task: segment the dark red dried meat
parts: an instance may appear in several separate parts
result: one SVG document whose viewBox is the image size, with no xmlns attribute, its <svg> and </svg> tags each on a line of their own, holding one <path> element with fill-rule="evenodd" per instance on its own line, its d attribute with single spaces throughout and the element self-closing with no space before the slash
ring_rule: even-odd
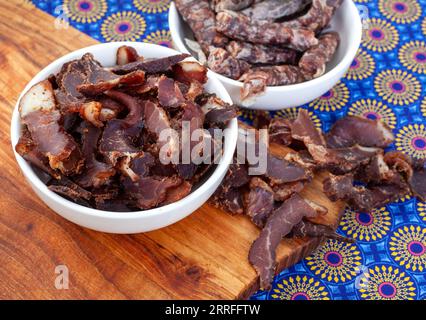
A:
<svg viewBox="0 0 426 320">
<path fill-rule="evenodd" d="M 125 109 L 123 105 L 112 99 L 108 97 L 101 97 L 99 100 L 102 106 L 99 117 L 99 120 L 103 122 L 113 119 L 117 118 L 118 115 Z"/>
<path fill-rule="evenodd" d="M 275 251 L 283 237 L 290 233 L 294 226 L 298 224 L 304 217 L 313 218 L 318 215 L 317 209 L 307 202 L 298 194 L 295 194 L 286 201 L 278 208 L 274 211 L 267 221 L 259 236 L 251 246 L 249 254 L 249 260 L 256 270 L 260 278 L 260 288 L 263 290 L 270 289 L 275 270 L 276 260 L 275 262 L 276 255 Z"/>
<path fill-rule="evenodd" d="M 134 86 L 142 84 L 145 80 L 145 71 L 138 70 L 133 72 L 119 76 L 111 73 L 111 77 L 104 79 L 96 79 L 96 81 L 85 83 L 78 86 L 77 90 L 85 95 L 91 96 L 95 96 L 104 92 L 115 88 L 121 85 L 129 85 Z"/>
<path fill-rule="evenodd" d="M 421 168 L 414 171 L 413 175 L 410 180 L 409 178 L 409 183 L 412 193 L 421 201 L 426 202 L 426 170 L 425 168 Z"/>
<path fill-rule="evenodd" d="M 375 208 L 381 207 L 404 196 L 410 192 L 408 185 L 401 178 L 398 182 L 394 181 L 388 184 L 386 183 L 371 187 L 358 186 L 354 186 L 354 178 L 352 174 L 348 174 L 343 176 L 331 176 L 325 180 L 323 186 L 325 194 L 333 201 L 343 200 L 349 204 L 352 209 L 368 212 Z"/>
<path fill-rule="evenodd" d="M 170 56 L 163 58 L 147 60 L 140 60 L 133 62 L 120 66 L 113 67 L 111 70 L 113 73 L 120 74 L 125 74 L 137 71 L 142 71 L 148 74 L 152 74 L 163 73 L 169 71 L 174 65 L 190 56 L 191 55 L 185 54 L 179 54 Z"/>
<path fill-rule="evenodd" d="M 356 144 L 367 147 L 373 147 L 386 148 L 394 139 L 392 132 L 381 120 L 372 120 L 357 116 L 347 116 L 336 121 L 329 132 L 327 133 L 326 138 L 328 147 L 333 148 L 341 148 L 350 147 Z"/>
<path fill-rule="evenodd" d="M 205 84 L 207 81 L 207 68 L 199 63 L 194 61 L 184 61 L 176 64 L 172 67 L 173 73 L 173 78 L 178 81 L 184 83 L 189 84 L 195 81 L 200 82 L 198 83 Z"/>
<path fill-rule="evenodd" d="M 144 108 L 144 114 L 145 124 L 146 128 L 151 135 L 153 135 L 157 142 L 157 146 L 159 151 L 163 146 L 165 148 L 161 154 L 162 159 L 160 159 L 162 163 L 166 163 L 168 159 L 172 159 L 174 154 L 179 154 L 179 139 L 171 134 L 168 141 L 161 141 L 159 140 L 161 132 L 165 132 L 163 134 L 172 129 L 169 118 L 165 110 L 160 106 L 154 102 L 147 100 L 143 102 Z"/>
<path fill-rule="evenodd" d="M 216 30 L 216 20 L 214 11 L 211 8 L 208 0 L 176 0 L 175 3 L 178 10 L 184 20 L 189 26 L 193 32 L 195 38 L 200 45 L 203 51 L 207 54 L 210 46 L 224 47 L 228 39 Z"/>
<path fill-rule="evenodd" d="M 182 184 L 182 180 L 177 177 L 149 177 L 142 177 L 134 182 L 129 179 L 124 179 L 123 185 L 127 194 L 136 201 L 136 205 L 143 210 L 152 208 L 157 206 L 162 203 L 166 200 L 167 193 L 169 189 L 177 187 Z"/>
<path fill-rule="evenodd" d="M 171 188 L 168 189 L 166 193 L 166 197 L 163 203 L 164 205 L 176 202 L 182 199 L 188 195 L 191 191 L 192 189 L 192 185 L 191 183 L 187 181 L 183 181 L 179 186 Z"/>
<path fill-rule="evenodd" d="M 302 70 L 298 67 L 290 65 L 276 65 L 272 66 L 254 67 L 242 75 L 239 80 L 244 82 L 243 88 L 241 90 L 241 98 L 243 105 L 249 104 L 254 99 L 258 96 L 264 94 L 267 86 L 272 86 L 289 85 L 299 83 L 305 81 L 305 75 Z"/>
<path fill-rule="evenodd" d="M 340 149 L 329 149 L 322 147 L 318 147 L 315 145 L 311 145 L 308 149 L 315 161 L 323 167 L 328 169 L 335 174 L 343 174 L 354 171 L 356 169 L 360 166 L 367 164 L 373 158 L 378 154 L 383 153 L 382 149 L 376 148 L 370 148 L 358 146 Z"/>
<path fill-rule="evenodd" d="M 274 46 L 258 45 L 252 44 L 247 42 L 237 41 L 230 41 L 226 47 L 226 49 L 234 58 L 246 61 L 252 64 L 296 64 L 297 51 L 286 48 L 282 48 Z"/>
<path fill-rule="evenodd" d="M 216 28 L 220 32 L 233 39 L 245 41 L 260 44 L 270 44 L 281 45 L 300 51 L 304 51 L 313 46 L 318 44 L 318 42 L 313 31 L 301 28 L 290 28 L 283 24 L 265 21 L 251 21 L 250 18 L 240 13 L 229 11 L 222 11 L 217 14 Z"/>
<path fill-rule="evenodd" d="M 119 65 L 124 65 L 133 62 L 138 61 L 136 60 L 143 58 L 139 56 L 135 48 L 128 46 L 125 45 L 120 47 L 117 50 L 116 64 Z"/>
<path fill-rule="evenodd" d="M 340 38 L 338 32 L 329 32 L 325 33 L 319 37 L 319 43 L 306 51 L 301 58 L 299 62 L 299 66 L 305 73 L 307 79 L 317 78 L 325 73 L 326 69 L 326 64 L 331 60 L 335 53 L 338 47 L 340 42 Z"/>
<path fill-rule="evenodd" d="M 224 10 L 226 10 L 239 11 L 252 5 L 257 0 L 213 0 L 214 11 L 218 12 Z"/>
<path fill-rule="evenodd" d="M 273 118 L 270 122 L 268 127 L 269 133 L 269 141 L 272 142 L 285 146 L 289 146 L 292 143 L 291 122 L 290 120 L 282 118 Z"/>
<path fill-rule="evenodd" d="M 77 178 L 78 184 L 85 188 L 92 187 L 98 188 L 101 186 L 109 183 L 111 177 L 115 175 L 116 172 L 112 165 L 100 161 L 96 159 L 98 144 L 99 139 L 102 133 L 100 129 L 86 123 L 82 125 L 81 131 L 82 133 L 82 152 L 85 158 L 85 167 L 81 175 Z"/>
<path fill-rule="evenodd" d="M 212 125 L 222 125 L 226 124 L 238 115 L 236 107 L 225 102 L 214 95 L 209 95 L 207 98 L 202 100 L 200 104 L 202 111 L 205 116 L 205 123 Z"/>
<path fill-rule="evenodd" d="M 250 191 L 246 197 L 245 206 L 245 212 L 251 219 L 254 224 L 259 227 L 263 228 L 268 218 L 274 209 L 274 193 L 270 186 L 264 181 L 261 178 L 255 177 L 250 180 Z"/>
<path fill-rule="evenodd" d="M 208 67 L 213 71 L 232 79 L 236 79 L 240 78 L 243 74 L 249 70 L 250 66 L 246 61 L 237 59 L 232 56 L 229 52 L 222 48 L 211 48 L 207 63 Z"/>
<path fill-rule="evenodd" d="M 161 105 L 166 108 L 175 108 L 179 106 L 185 102 L 185 98 L 184 98 L 180 89 L 177 83 L 172 79 L 162 75 L 158 83 L 158 98 Z"/>
<path fill-rule="evenodd" d="M 48 158 L 39 151 L 38 150 L 27 128 L 24 128 L 21 136 L 15 148 L 16 152 L 20 155 L 31 164 L 50 176 L 58 179 L 60 178 L 60 174 L 52 169 L 49 165 Z"/>
<path fill-rule="evenodd" d="M 307 171 L 303 168 L 294 163 L 288 161 L 269 154 L 267 156 L 267 168 L 266 175 L 271 181 L 271 185 L 280 185 L 286 183 L 298 181 L 305 180 L 312 178 L 311 172 Z"/>
<path fill-rule="evenodd" d="M 356 243 L 355 239 L 351 238 L 345 237 L 335 232 L 331 227 L 323 225 L 315 224 L 311 222 L 302 220 L 302 221 L 293 227 L 291 235 L 298 238 L 309 237 L 318 238 L 318 237 L 337 240 L 338 241 L 349 243 Z"/>
<path fill-rule="evenodd" d="M 325 146 L 325 142 L 324 138 L 322 134 L 315 126 L 310 117 L 308 112 L 304 109 L 299 109 L 298 115 L 296 119 L 292 122 L 291 128 L 292 138 L 303 142 L 307 146 L 313 144 L 319 146 Z"/>
<path fill-rule="evenodd" d="M 242 214 L 244 211 L 243 198 L 241 192 L 238 188 L 228 188 L 225 193 L 225 190 L 220 186 L 211 198 L 210 201 L 215 207 L 220 208 L 226 212 L 233 214 Z"/>
<path fill-rule="evenodd" d="M 37 146 L 38 150 L 49 159 L 49 164 L 51 168 L 55 170 L 58 169 L 65 175 L 75 174 L 80 172 L 84 163 L 80 148 L 71 135 L 66 132 L 60 124 L 61 119 L 61 115 L 58 110 L 44 111 L 43 110 L 30 112 L 21 119 L 27 126 L 33 140 Z"/>
<path fill-rule="evenodd" d="M 330 22 L 335 12 L 340 6 L 344 0 L 313 0 L 311 7 L 306 14 L 295 19 L 282 23 L 286 26 L 290 28 L 305 28 L 313 31 L 316 33 L 325 28 Z"/>
<path fill-rule="evenodd" d="M 232 187 L 234 188 L 238 188 L 243 186 L 249 183 L 250 179 L 247 166 L 244 164 L 232 163 L 230 165 L 227 173 L 222 184 L 224 190 L 228 190 L 227 189 Z"/>
<path fill-rule="evenodd" d="M 88 202 L 92 197 L 92 193 L 84 189 L 66 177 L 63 176 L 59 179 L 53 181 L 51 185 L 47 186 L 50 190 L 63 196 L 77 203 L 81 203 L 89 207 Z"/>
<path fill-rule="evenodd" d="M 304 181 L 299 181 L 286 183 L 274 186 L 273 188 L 275 201 L 284 201 L 291 197 L 294 193 L 297 193 L 301 192 L 304 188 L 306 184 L 307 180 L 302 180 Z"/>
</svg>

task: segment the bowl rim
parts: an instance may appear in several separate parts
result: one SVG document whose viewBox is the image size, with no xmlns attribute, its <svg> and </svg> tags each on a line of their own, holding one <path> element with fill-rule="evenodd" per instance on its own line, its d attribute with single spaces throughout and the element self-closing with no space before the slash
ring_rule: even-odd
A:
<svg viewBox="0 0 426 320">
<path fill-rule="evenodd" d="M 290 93 L 296 90 L 301 90 L 308 89 L 324 81 L 332 80 L 342 69 L 346 68 L 346 66 L 351 64 L 357 53 L 361 43 L 362 37 L 362 24 L 358 9 L 352 0 L 343 0 L 348 3 L 350 12 L 354 19 L 351 23 L 352 23 L 356 33 L 355 33 L 354 37 L 356 41 L 351 42 L 346 50 L 342 59 L 330 70 L 317 78 L 296 84 L 277 86 L 267 86 L 265 93 L 269 92 Z M 178 49 L 185 53 L 191 54 L 180 36 L 176 26 L 175 21 L 180 18 L 183 23 L 183 21 L 173 0 L 169 9 L 168 20 L 171 36 Z M 243 87 L 243 82 L 229 78 L 212 71 L 221 81 L 227 84 L 241 88 Z"/>
<path fill-rule="evenodd" d="M 82 48 L 68 53 L 53 61 L 37 73 L 26 85 L 22 91 L 16 103 L 12 114 L 10 131 L 12 148 L 19 166 L 23 174 L 43 196 L 47 198 L 51 201 L 57 203 L 71 211 L 88 216 L 113 220 L 130 220 L 144 218 L 145 219 L 159 217 L 170 211 L 181 210 L 189 203 L 207 192 L 217 180 L 219 180 L 222 174 L 226 174 L 228 167 L 232 160 L 237 141 L 238 127 L 237 119 L 235 118 L 229 123 L 227 127 L 230 131 L 229 135 L 230 139 L 225 140 L 222 158 L 208 179 L 201 184 L 198 188 L 185 197 L 175 202 L 160 207 L 144 210 L 127 212 L 107 211 L 87 207 L 75 203 L 51 191 L 40 179 L 31 167 L 29 163 L 16 152 L 15 147 L 21 135 L 21 130 L 20 117 L 18 109 L 19 104 L 22 97 L 33 85 L 42 80 L 41 77 L 49 74 L 51 70 L 61 66 L 68 61 L 82 55 L 88 51 L 104 49 L 111 50 L 115 55 L 115 50 L 122 45 L 127 45 L 135 47 L 137 51 L 143 52 L 143 48 L 151 47 L 152 49 L 162 51 L 170 55 L 179 54 L 179 51 L 159 45 L 141 42 L 124 41 L 120 42 L 101 43 Z M 222 96 L 224 101 L 232 104 L 232 100 L 223 85 L 217 78 L 215 74 L 209 70 L 207 75 L 213 86 L 219 90 L 214 90 Z"/>
</svg>

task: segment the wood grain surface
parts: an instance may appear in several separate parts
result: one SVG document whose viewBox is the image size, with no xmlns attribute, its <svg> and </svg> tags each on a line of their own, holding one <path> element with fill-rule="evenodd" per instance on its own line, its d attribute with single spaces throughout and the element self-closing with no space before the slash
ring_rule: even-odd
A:
<svg viewBox="0 0 426 320">
<path fill-rule="evenodd" d="M 110 235 L 89 230 L 70 223 L 52 211 L 38 199 L 25 181 L 14 159 L 9 137 L 11 113 L 18 96 L 28 81 L 44 66 L 70 51 L 96 43 L 96 41 L 72 28 L 55 28 L 54 18 L 40 11 L 26 1 L 0 1 L 0 183 L 1 187 L 0 200 L 0 299 L 229 299 L 246 298 L 257 289 L 257 277 L 247 260 L 249 247 L 259 232 L 246 217 L 239 216 L 233 217 L 207 205 L 179 223 L 158 231 L 136 235 Z M 284 240 L 278 250 L 279 269 L 292 265 L 317 247 L 318 240 Z M 304 192 L 304 196 L 328 207 L 330 211 L 323 222 L 335 226 L 343 205 L 330 203 L 321 192 L 321 179 L 325 176 L 319 176 Z M 55 268 L 59 265 L 66 265 L 69 271 L 69 290 L 59 290 L 55 288 Z"/>
</svg>

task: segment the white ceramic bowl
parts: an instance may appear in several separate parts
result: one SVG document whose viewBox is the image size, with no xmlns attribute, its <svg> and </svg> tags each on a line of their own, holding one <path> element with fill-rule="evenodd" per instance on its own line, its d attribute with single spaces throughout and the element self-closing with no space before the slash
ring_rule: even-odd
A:
<svg viewBox="0 0 426 320">
<path fill-rule="evenodd" d="M 349 68 L 356 54 L 361 42 L 362 32 L 362 23 L 357 9 L 352 0 L 344 0 L 343 4 L 337 11 L 332 20 L 329 30 L 334 30 L 339 32 L 341 39 L 341 43 L 332 61 L 328 63 L 326 73 L 322 76 L 313 80 L 298 84 L 285 86 L 267 87 L 265 94 L 257 98 L 248 108 L 263 110 L 277 110 L 290 107 L 299 106 L 309 102 L 321 96 L 331 89 L 344 75 Z M 192 32 L 188 26 L 182 19 L 176 8 L 174 3 L 172 3 L 169 12 L 169 25 L 173 42 L 176 49 L 182 52 L 190 53 L 184 41 L 185 38 L 193 39 Z M 215 73 L 228 91 L 234 103 L 240 106 L 240 93 L 243 83 Z"/>
<path fill-rule="evenodd" d="M 225 145 L 222 159 L 213 172 L 201 185 L 186 197 L 174 203 L 149 210 L 133 212 L 110 212 L 93 209 L 76 204 L 50 191 L 44 183 L 40 180 L 27 162 L 15 152 L 16 159 L 25 177 L 37 195 L 53 210 L 66 219 L 85 227 L 103 232 L 127 234 L 145 232 L 161 228 L 174 223 L 186 217 L 205 203 L 218 187 L 227 171 L 228 167 L 232 160 L 237 140 L 238 128 L 237 120 L 233 119 L 228 126 L 229 130 L 225 133 Z M 95 45 L 72 52 L 53 62 L 41 71 L 28 83 L 20 97 L 32 86 L 38 82 L 47 78 L 50 74 L 58 72 L 63 64 L 68 61 L 80 58 L 84 53 L 89 52 L 105 66 L 115 65 L 116 49 L 122 45 L 131 45 L 143 56 L 149 58 L 159 58 L 177 54 L 175 50 L 156 45 L 136 42 L 115 42 Z M 213 73 L 208 72 L 208 81 L 206 85 L 206 90 L 216 94 L 226 102 L 232 103 L 231 99 L 223 86 Z M 11 139 L 13 150 L 18 141 L 21 133 L 20 117 L 18 110 L 19 99 L 13 113 L 11 127 Z"/>
</svg>

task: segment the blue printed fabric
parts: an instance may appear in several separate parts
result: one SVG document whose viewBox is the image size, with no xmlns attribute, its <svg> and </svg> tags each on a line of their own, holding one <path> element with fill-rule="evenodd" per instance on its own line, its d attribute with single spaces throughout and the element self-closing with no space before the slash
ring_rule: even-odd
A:
<svg viewBox="0 0 426 320">
<path fill-rule="evenodd" d="M 321 97 L 302 107 L 308 110 L 317 127 L 327 131 L 335 120 L 347 114 L 363 116 L 372 119 L 380 119 L 393 129 L 396 139 L 390 149 L 396 149 L 418 158 L 426 158 L 426 0 L 356 0 L 357 5 L 364 19 L 364 33 L 361 47 L 346 76 L 331 90 Z M 356 245 L 329 240 L 312 255 L 294 266 L 280 273 L 275 279 L 272 290 L 254 294 L 253 299 L 426 299 L 426 204 L 405 196 L 396 202 L 369 212 L 358 212 L 347 209 L 342 219 L 338 232 L 343 235 L 357 239 Z M 48 1 L 32 0 L 38 8 L 69 22 L 75 28 L 102 42 L 125 40 L 151 42 L 167 46 L 171 45 L 167 17 L 170 0 L 78 0 Z M 290 108 L 270 114 L 295 118 L 298 109 Z M 254 113 L 247 110 L 241 117 L 248 122 L 253 119 Z"/>
</svg>

